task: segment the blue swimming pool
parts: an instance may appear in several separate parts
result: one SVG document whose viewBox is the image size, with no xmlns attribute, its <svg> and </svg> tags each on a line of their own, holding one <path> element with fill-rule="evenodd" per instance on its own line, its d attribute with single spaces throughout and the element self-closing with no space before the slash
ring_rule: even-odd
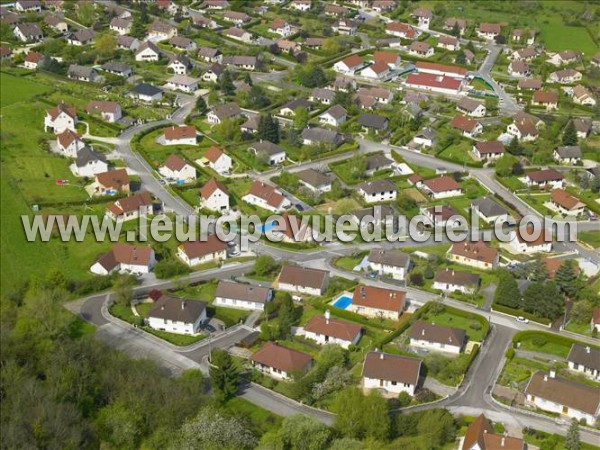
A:
<svg viewBox="0 0 600 450">
<path fill-rule="evenodd" d="M 352 304 L 352 297 L 351 297 L 347 295 L 343 295 L 338 298 L 333 304 L 333 306 L 340 309 L 344 309 L 348 308 L 348 306 Z"/>
<path fill-rule="evenodd" d="M 277 223 L 278 222 L 274 221 L 270 223 L 267 223 L 259 227 L 259 231 L 260 231 L 263 233 L 265 233 L 273 229 L 277 224 Z"/>
</svg>

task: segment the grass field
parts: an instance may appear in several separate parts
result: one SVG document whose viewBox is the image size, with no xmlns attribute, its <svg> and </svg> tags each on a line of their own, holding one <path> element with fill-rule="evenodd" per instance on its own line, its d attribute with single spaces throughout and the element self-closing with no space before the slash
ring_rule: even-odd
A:
<svg viewBox="0 0 600 450">
<path fill-rule="evenodd" d="M 50 91 L 48 87 L 30 80 L 25 77 L 19 77 L 2 72 L 0 75 L 0 107 L 3 108 L 10 105 L 30 99 L 37 95 L 43 94 Z"/>
<path fill-rule="evenodd" d="M 577 27 L 555 24 L 543 24 L 541 27 L 541 39 L 544 43 L 547 50 L 553 52 L 574 49 L 582 51 L 586 55 L 593 55 L 598 52 L 598 46 L 595 44 L 587 30 L 583 27 Z"/>
<path fill-rule="evenodd" d="M 596 231 L 590 231 L 586 232 L 582 232 L 578 233 L 578 238 L 582 241 L 595 248 L 596 248 L 600 247 L 600 232 Z"/>
</svg>

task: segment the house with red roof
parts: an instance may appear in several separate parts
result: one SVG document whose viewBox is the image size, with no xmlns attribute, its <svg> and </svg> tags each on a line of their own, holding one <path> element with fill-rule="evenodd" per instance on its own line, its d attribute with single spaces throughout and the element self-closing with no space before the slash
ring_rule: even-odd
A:
<svg viewBox="0 0 600 450">
<path fill-rule="evenodd" d="M 549 187 L 552 189 L 562 188 L 565 181 L 563 176 L 560 172 L 553 168 L 547 168 L 549 169 L 536 170 L 526 174 L 525 181 L 528 186 L 534 186 L 540 188 L 544 188 Z"/>
<path fill-rule="evenodd" d="M 100 275 L 109 275 L 116 272 L 127 273 L 141 274 L 150 272 L 156 262 L 154 250 L 149 246 L 140 246 L 123 243 L 115 243 L 110 252 L 102 255 L 90 268 L 91 272 Z"/>
<path fill-rule="evenodd" d="M 151 194 L 148 192 L 141 192 L 118 200 L 107 207 L 106 216 L 117 222 L 122 222 L 136 219 L 142 216 L 146 216 L 153 213 L 153 202 Z"/>
<path fill-rule="evenodd" d="M 343 60 L 337 62 L 333 65 L 333 69 L 337 72 L 345 74 L 352 74 L 356 71 L 364 66 L 364 62 L 360 56 L 356 54 L 344 58 Z"/>
<path fill-rule="evenodd" d="M 222 212 L 228 210 L 230 206 L 228 189 L 223 184 L 215 178 L 211 178 L 199 191 L 200 206 L 215 211 Z"/>
<path fill-rule="evenodd" d="M 398 320 L 406 308 L 406 292 L 402 291 L 364 285 L 357 285 L 352 296 L 352 301 L 346 310 L 369 317 L 389 319 L 392 320 Z"/>
<path fill-rule="evenodd" d="M 187 162 L 179 156 L 175 154 L 171 154 L 164 163 L 164 164 L 159 167 L 158 172 L 165 178 L 179 181 L 180 180 L 184 182 L 193 182 L 196 178 L 196 171 L 195 167 Z"/>
<path fill-rule="evenodd" d="M 356 345 L 359 341 L 362 335 L 362 327 L 357 324 L 343 320 L 331 318 L 331 314 L 328 309 L 323 316 L 319 315 L 314 316 L 303 326 L 304 337 L 316 341 L 319 345 L 336 344 L 346 349 L 351 345 Z"/>
<path fill-rule="evenodd" d="M 291 206 L 291 202 L 277 189 L 273 186 L 263 182 L 255 180 L 251 187 L 250 191 L 242 197 L 242 200 L 248 203 L 273 212 L 279 212 Z"/>
<path fill-rule="evenodd" d="M 67 129 L 66 128 L 63 132 L 56 135 L 57 139 L 57 147 L 65 156 L 69 157 L 76 158 L 79 151 L 85 147 L 85 144 L 81 138 L 79 134 Z"/>
<path fill-rule="evenodd" d="M 473 138 L 479 134 L 483 131 L 483 127 L 480 122 L 477 121 L 463 115 L 457 114 L 453 119 L 450 124 L 451 127 L 457 129 L 461 131 L 462 135 L 466 137 Z"/>
<path fill-rule="evenodd" d="M 415 28 L 410 25 L 404 23 L 396 22 L 390 22 L 386 24 L 385 33 L 394 36 L 406 39 L 412 39 L 417 38 L 418 34 Z"/>
<path fill-rule="evenodd" d="M 46 115 L 44 121 L 44 132 L 53 131 L 56 135 L 67 129 L 75 132 L 75 126 L 78 122 L 76 110 L 74 107 L 68 106 L 63 103 L 60 103 L 55 107 L 46 110 Z"/>
<path fill-rule="evenodd" d="M 220 149 L 212 145 L 204 154 L 203 159 L 207 161 L 207 165 L 221 175 L 230 172 L 232 165 L 232 159 Z"/>
<path fill-rule="evenodd" d="M 456 78 L 440 75 L 436 75 L 429 73 L 410 73 L 406 79 L 405 84 L 407 87 L 425 90 L 444 94 L 457 95 L 460 93 L 463 84 L 463 80 Z"/>
<path fill-rule="evenodd" d="M 271 341 L 264 343 L 263 347 L 253 354 L 251 358 L 253 367 L 274 378 L 285 380 L 289 380 L 294 373 L 301 373 L 307 371 L 311 366 L 313 361 L 311 356 L 303 352 L 285 347 Z"/>
<path fill-rule="evenodd" d="M 217 235 L 210 235 L 204 240 L 183 242 L 177 249 L 177 255 L 181 261 L 190 267 L 215 261 L 217 262 L 224 261 L 227 257 L 227 243 L 220 240 Z"/>
<path fill-rule="evenodd" d="M 164 145 L 195 145 L 196 143 L 197 129 L 193 126 L 184 125 L 180 126 L 171 126 L 164 129 Z"/>
<path fill-rule="evenodd" d="M 433 199 L 441 199 L 463 195 L 462 187 L 452 178 L 448 176 L 443 176 L 423 181 L 423 189 L 428 192 Z"/>
</svg>

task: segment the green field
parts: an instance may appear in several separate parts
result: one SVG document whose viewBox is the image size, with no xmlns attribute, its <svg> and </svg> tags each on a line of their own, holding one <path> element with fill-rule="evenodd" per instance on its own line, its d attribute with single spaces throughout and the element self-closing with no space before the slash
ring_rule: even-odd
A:
<svg viewBox="0 0 600 450">
<path fill-rule="evenodd" d="M 0 75 L 0 107 L 4 108 L 15 103 L 27 100 L 37 95 L 45 93 L 49 91 L 49 88 L 35 82 L 31 81 L 25 77 L 19 77 L 2 72 Z"/>
<path fill-rule="evenodd" d="M 587 29 L 583 27 L 577 27 L 555 24 L 543 24 L 541 27 L 541 39 L 544 43 L 547 50 L 552 52 L 556 52 L 564 50 L 581 50 L 585 55 L 592 56 L 598 52 L 598 47 L 592 39 Z"/>
</svg>

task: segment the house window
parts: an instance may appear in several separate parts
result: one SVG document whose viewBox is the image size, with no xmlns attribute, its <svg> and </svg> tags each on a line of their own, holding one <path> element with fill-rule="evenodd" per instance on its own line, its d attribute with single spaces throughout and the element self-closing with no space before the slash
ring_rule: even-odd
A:
<svg viewBox="0 0 600 450">
<path fill-rule="evenodd" d="M 396 387 L 397 383 L 396 381 L 392 381 L 391 383 L 394 387 L 395 385 Z"/>
</svg>

